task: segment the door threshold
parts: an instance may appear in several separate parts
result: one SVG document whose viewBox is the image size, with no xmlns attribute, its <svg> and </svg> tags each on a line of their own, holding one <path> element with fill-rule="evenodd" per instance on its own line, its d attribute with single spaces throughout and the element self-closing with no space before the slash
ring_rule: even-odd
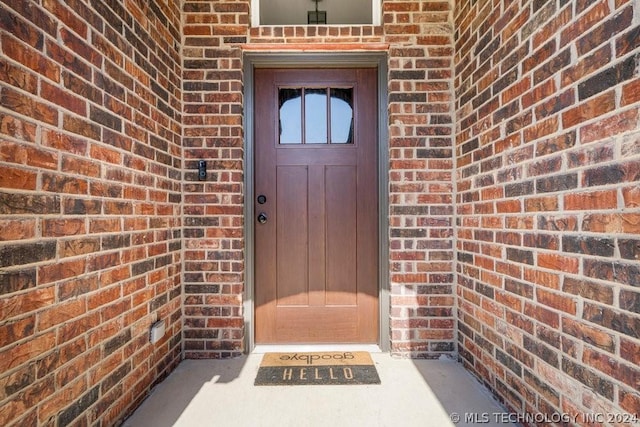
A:
<svg viewBox="0 0 640 427">
<path fill-rule="evenodd" d="M 344 352 L 346 351 L 351 352 L 362 351 L 372 353 L 383 353 L 378 344 L 289 344 L 285 345 L 271 344 L 265 345 L 256 345 L 251 354 L 261 354 L 273 352 L 286 353 L 317 352 Z"/>
</svg>

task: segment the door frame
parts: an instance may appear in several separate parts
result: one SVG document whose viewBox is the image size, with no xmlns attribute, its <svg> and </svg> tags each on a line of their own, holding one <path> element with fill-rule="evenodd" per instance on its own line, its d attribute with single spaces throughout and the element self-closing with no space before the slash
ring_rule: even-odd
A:
<svg viewBox="0 0 640 427">
<path fill-rule="evenodd" d="M 388 125 L 388 105 L 387 90 L 388 55 L 386 51 L 380 52 L 316 52 L 312 53 L 284 52 L 271 53 L 261 52 L 243 52 L 244 67 L 243 71 L 244 85 L 244 192 L 245 282 L 243 295 L 244 337 L 245 352 L 251 353 L 255 348 L 254 305 L 255 269 L 254 242 L 255 236 L 253 219 L 255 214 L 253 201 L 255 197 L 254 180 L 255 157 L 253 132 L 254 128 L 254 69 L 270 67 L 279 68 L 377 68 L 378 80 L 378 151 L 378 227 L 379 233 L 378 250 L 379 330 L 377 343 L 382 352 L 388 352 L 390 348 L 389 328 L 390 324 L 389 237 L 389 223 L 388 216 L 389 206 L 388 183 L 389 164 Z"/>
</svg>

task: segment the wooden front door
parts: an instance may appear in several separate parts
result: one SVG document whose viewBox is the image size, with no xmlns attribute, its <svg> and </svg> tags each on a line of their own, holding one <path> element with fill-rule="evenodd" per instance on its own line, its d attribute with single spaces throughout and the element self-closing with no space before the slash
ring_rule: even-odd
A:
<svg viewBox="0 0 640 427">
<path fill-rule="evenodd" d="M 255 90 L 254 134 L 255 148 L 255 318 L 256 344 L 313 343 L 376 343 L 378 338 L 378 291 L 377 70 L 371 69 L 256 69 L 254 74 Z"/>
</svg>

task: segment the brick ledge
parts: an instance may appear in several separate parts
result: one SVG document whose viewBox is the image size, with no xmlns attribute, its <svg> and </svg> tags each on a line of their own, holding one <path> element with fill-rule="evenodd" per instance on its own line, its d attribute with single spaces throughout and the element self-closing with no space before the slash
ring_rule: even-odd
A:
<svg viewBox="0 0 640 427">
<path fill-rule="evenodd" d="M 311 51 L 321 52 L 332 51 L 338 51 L 342 52 L 347 51 L 389 51 L 389 43 L 248 43 L 240 45 L 242 51 L 302 51 L 306 52 Z"/>
</svg>

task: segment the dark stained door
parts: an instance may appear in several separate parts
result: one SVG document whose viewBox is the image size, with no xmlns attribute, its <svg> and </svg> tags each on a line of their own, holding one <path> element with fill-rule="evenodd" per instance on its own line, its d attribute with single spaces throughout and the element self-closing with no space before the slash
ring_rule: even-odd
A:
<svg viewBox="0 0 640 427">
<path fill-rule="evenodd" d="M 378 236 L 377 155 L 377 71 L 373 69 L 255 69 L 255 201 L 255 342 L 260 344 L 313 343 L 376 343 L 378 336 Z"/>
</svg>

